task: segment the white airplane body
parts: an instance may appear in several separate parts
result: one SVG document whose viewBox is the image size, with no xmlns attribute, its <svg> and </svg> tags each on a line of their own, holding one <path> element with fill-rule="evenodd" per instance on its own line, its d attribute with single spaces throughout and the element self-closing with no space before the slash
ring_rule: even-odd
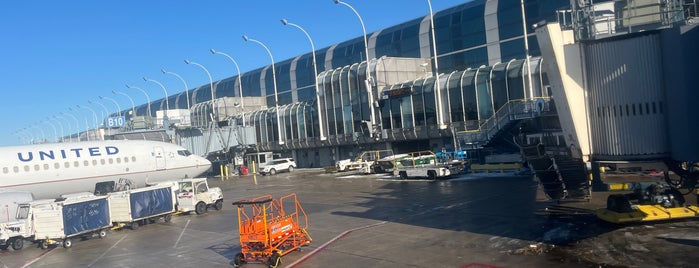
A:
<svg viewBox="0 0 699 268">
<path fill-rule="evenodd" d="M 32 193 L 35 198 L 56 198 L 63 194 L 81 192 L 94 192 L 96 183 L 112 181 L 117 183 L 122 179 L 127 179 L 134 183 L 136 187 L 143 187 L 146 183 L 199 176 L 211 168 L 211 162 L 202 157 L 193 155 L 184 148 L 174 144 L 150 141 L 120 140 L 102 141 L 42 144 L 19 146 L 0 147 L 0 194 L 4 191 L 22 191 Z"/>
</svg>

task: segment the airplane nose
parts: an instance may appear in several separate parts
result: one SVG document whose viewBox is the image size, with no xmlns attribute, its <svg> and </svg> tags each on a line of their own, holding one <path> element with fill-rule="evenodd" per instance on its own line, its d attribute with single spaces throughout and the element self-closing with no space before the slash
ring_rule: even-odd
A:
<svg viewBox="0 0 699 268">
<path fill-rule="evenodd" d="M 202 158 L 202 160 L 204 163 L 204 165 L 207 169 L 211 167 L 212 166 L 212 162 L 205 158 Z"/>
<path fill-rule="evenodd" d="M 212 163 L 207 159 L 206 158 L 197 156 L 198 158 L 197 160 L 198 166 L 202 168 L 202 170 L 208 170 L 212 165 Z"/>
</svg>

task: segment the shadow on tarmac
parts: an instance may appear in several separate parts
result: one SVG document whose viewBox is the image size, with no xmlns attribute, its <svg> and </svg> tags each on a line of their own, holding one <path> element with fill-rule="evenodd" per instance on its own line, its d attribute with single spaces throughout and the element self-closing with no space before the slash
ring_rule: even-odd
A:
<svg viewBox="0 0 699 268">
<path fill-rule="evenodd" d="M 425 227 L 506 237 L 523 240 L 541 242 L 556 245 L 567 245 L 617 229 L 617 226 L 600 224 L 597 218 L 588 210 L 557 206 L 554 202 L 537 200 L 537 182 L 530 177 L 491 177 L 483 179 L 465 180 L 416 181 L 389 183 L 379 189 L 368 200 L 354 205 L 367 208 L 366 212 L 333 212 L 338 215 L 357 217 Z"/>
</svg>

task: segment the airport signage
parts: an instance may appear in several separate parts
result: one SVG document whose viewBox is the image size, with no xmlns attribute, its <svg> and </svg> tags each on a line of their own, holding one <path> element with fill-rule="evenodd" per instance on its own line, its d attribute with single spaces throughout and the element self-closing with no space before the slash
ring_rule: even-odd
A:
<svg viewBox="0 0 699 268">
<path fill-rule="evenodd" d="M 125 124 L 125 117 L 123 116 L 118 116 L 114 117 L 108 117 L 106 120 L 106 124 L 108 128 L 119 128 L 124 126 Z"/>
<path fill-rule="evenodd" d="M 411 95 L 413 92 L 411 87 L 405 87 L 403 88 L 393 89 L 385 91 L 383 91 L 382 98 L 383 99 L 389 99 L 398 98 Z"/>
</svg>

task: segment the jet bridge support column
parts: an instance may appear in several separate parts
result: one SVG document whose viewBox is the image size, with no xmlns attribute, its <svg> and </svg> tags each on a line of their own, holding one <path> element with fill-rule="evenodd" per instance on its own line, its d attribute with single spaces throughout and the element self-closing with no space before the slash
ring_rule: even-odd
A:
<svg viewBox="0 0 699 268">
<path fill-rule="evenodd" d="M 580 149 L 583 161 L 588 161 L 590 153 L 589 132 L 587 104 L 587 95 L 584 89 L 584 80 L 582 56 L 580 45 L 574 43 L 574 35 L 572 30 L 561 30 L 559 23 L 549 23 L 536 28 L 537 39 L 543 58 L 543 67 L 549 79 L 553 97 L 567 146 Z"/>
</svg>

